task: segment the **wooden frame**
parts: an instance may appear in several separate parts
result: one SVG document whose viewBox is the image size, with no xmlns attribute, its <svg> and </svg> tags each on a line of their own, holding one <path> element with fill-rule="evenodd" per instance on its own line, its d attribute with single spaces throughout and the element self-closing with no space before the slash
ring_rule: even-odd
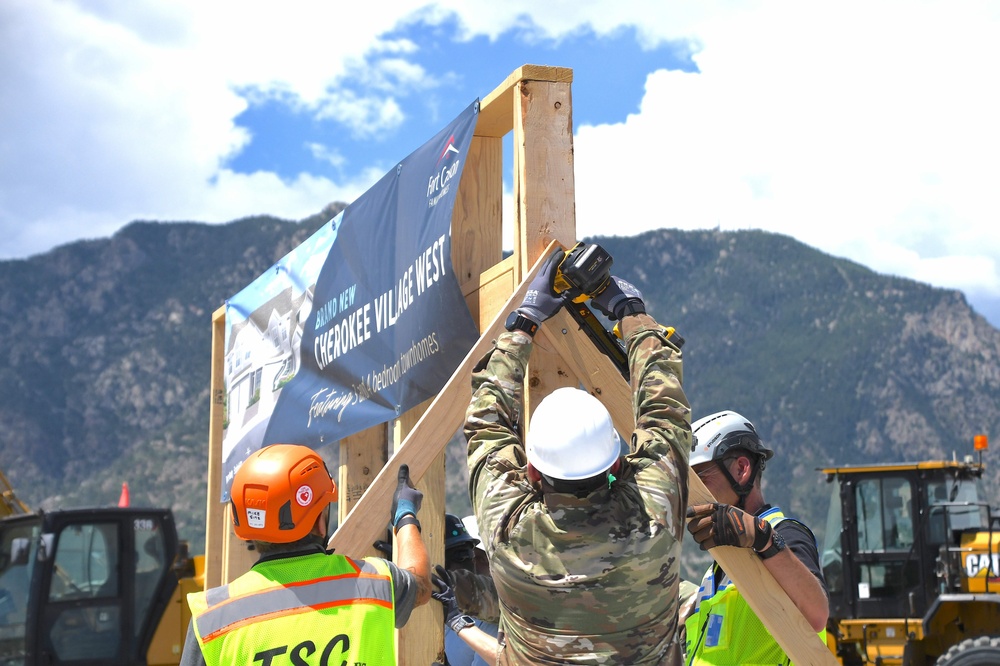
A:
<svg viewBox="0 0 1000 666">
<path fill-rule="evenodd" d="M 481 101 L 477 124 L 457 196 L 452 223 L 452 262 L 482 336 L 435 399 L 402 416 L 390 429 L 380 426 L 342 440 L 340 468 L 340 525 L 331 542 L 337 551 L 357 557 L 374 553 L 371 543 L 386 534 L 381 516 L 388 517 L 399 465 L 406 464 L 425 497 L 420 516 L 431 562 L 443 562 L 444 447 L 460 427 L 471 396 L 471 370 L 502 330 L 502 318 L 520 303 L 541 258 L 557 247 L 570 247 L 576 240 L 571 91 L 572 69 L 524 65 Z M 634 428 L 630 389 L 611 362 L 601 355 L 567 312 L 561 312 L 541 328 L 529 369 L 525 394 L 529 415 L 536 401 L 560 385 L 582 386 L 605 402 L 620 433 L 628 438 Z M 770 631 L 796 664 L 836 664 L 835 659 L 757 558 L 744 549 L 718 547 L 713 552 Z M 251 559 L 228 527 L 228 509 L 218 503 L 221 457 L 224 308 L 213 315 L 213 363 L 206 544 L 206 585 L 219 585 L 249 568 Z M 442 646 L 442 620 L 436 603 L 419 608 L 399 635 L 399 663 L 426 665 L 437 658 Z M 502 261 L 502 138 L 514 132 L 514 252 Z M 696 474 L 689 474 L 690 504 L 714 500 Z M 395 454 L 386 455 L 391 440 Z"/>
</svg>

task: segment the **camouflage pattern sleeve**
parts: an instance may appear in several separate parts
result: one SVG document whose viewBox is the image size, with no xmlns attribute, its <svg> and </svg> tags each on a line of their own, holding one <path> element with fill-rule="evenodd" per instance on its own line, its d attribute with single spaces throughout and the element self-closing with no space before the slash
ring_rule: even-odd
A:
<svg viewBox="0 0 1000 666">
<path fill-rule="evenodd" d="M 451 571 L 455 584 L 454 590 L 459 608 L 465 613 L 479 619 L 498 624 L 500 614 L 498 597 L 495 585 L 491 577 L 478 574 L 472 571 L 461 569 L 456 569 Z"/>
<path fill-rule="evenodd" d="M 630 365 L 636 427 L 633 453 L 656 460 L 665 456 L 683 459 L 686 479 L 686 464 L 690 451 L 691 436 L 690 425 L 690 406 L 682 387 L 682 355 L 680 350 L 664 336 L 661 326 L 647 314 L 626 317 L 622 324 Z"/>
<path fill-rule="evenodd" d="M 470 494 L 475 509 L 491 480 L 508 469 L 521 467 L 526 462 L 521 438 L 524 373 L 532 347 L 532 339 L 526 333 L 514 331 L 501 334 L 491 351 L 484 356 L 473 370 L 472 383 L 473 396 L 467 411 L 464 432 L 468 445 L 467 453 L 470 476 Z M 492 474 L 484 472 L 487 465 L 506 468 Z"/>
</svg>

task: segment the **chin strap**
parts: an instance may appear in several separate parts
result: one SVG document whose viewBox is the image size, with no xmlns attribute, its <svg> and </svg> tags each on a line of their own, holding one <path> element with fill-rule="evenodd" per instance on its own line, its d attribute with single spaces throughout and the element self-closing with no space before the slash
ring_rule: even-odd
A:
<svg viewBox="0 0 1000 666">
<path fill-rule="evenodd" d="M 726 466 L 724 460 L 717 460 L 716 463 L 730 483 L 731 487 L 738 497 L 736 508 L 745 509 L 745 503 L 746 499 L 752 490 L 755 481 L 759 472 L 763 470 L 765 464 L 762 460 L 753 466 L 750 476 L 746 484 L 739 484 L 733 477 Z"/>
</svg>

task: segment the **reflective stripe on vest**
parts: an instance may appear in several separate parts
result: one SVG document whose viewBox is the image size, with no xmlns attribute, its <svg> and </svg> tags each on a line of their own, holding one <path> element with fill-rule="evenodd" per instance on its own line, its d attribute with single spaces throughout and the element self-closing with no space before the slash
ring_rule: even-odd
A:
<svg viewBox="0 0 1000 666">
<path fill-rule="evenodd" d="M 698 593 L 696 607 L 685 623 L 687 639 L 687 665 L 713 664 L 718 666 L 789 663 L 788 657 L 767 630 L 728 577 L 719 582 L 716 590 L 716 566 L 714 562 L 706 573 Z M 786 518 L 776 506 L 760 515 L 775 527 Z M 818 632 L 819 638 L 825 642 L 826 629 Z"/>
<path fill-rule="evenodd" d="M 306 659 L 313 655 L 323 665 L 362 663 L 368 666 L 392 666 L 396 664 L 394 635 L 395 607 L 392 573 L 388 562 L 375 558 L 358 562 L 340 555 L 316 553 L 259 562 L 249 571 L 225 586 L 188 595 L 193 630 L 207 666 L 294 663 L 315 663 Z"/>
<path fill-rule="evenodd" d="M 359 572 L 268 588 L 229 599 L 229 586 L 211 589 L 206 594 L 207 610 L 196 618 L 198 633 L 206 643 L 246 624 L 330 607 L 357 604 L 372 604 L 391 609 L 393 603 L 391 581 L 380 575 L 370 563 L 362 562 Z"/>
</svg>

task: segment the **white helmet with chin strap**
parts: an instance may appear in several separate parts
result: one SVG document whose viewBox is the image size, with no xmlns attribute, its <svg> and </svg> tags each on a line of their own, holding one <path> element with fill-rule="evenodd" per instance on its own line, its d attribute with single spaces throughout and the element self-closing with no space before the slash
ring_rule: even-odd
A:
<svg viewBox="0 0 1000 666">
<path fill-rule="evenodd" d="M 722 411 L 699 419 L 692 424 L 692 445 L 689 461 L 690 466 L 714 461 L 726 476 L 739 499 L 738 506 L 742 507 L 746 497 L 750 492 L 759 472 L 763 471 L 765 464 L 773 455 L 773 450 L 762 444 L 754 426 L 748 419 L 733 411 Z M 724 461 L 735 452 L 745 452 L 758 460 L 746 484 L 738 484 L 729 472 Z"/>
<path fill-rule="evenodd" d="M 587 479 L 609 470 L 621 454 L 621 442 L 607 410 L 599 400 L 587 392 L 576 388 L 565 387 L 554 390 L 540 402 L 532 415 L 526 438 L 526 455 L 529 463 L 542 475 L 555 479 L 570 481 Z"/>
</svg>

